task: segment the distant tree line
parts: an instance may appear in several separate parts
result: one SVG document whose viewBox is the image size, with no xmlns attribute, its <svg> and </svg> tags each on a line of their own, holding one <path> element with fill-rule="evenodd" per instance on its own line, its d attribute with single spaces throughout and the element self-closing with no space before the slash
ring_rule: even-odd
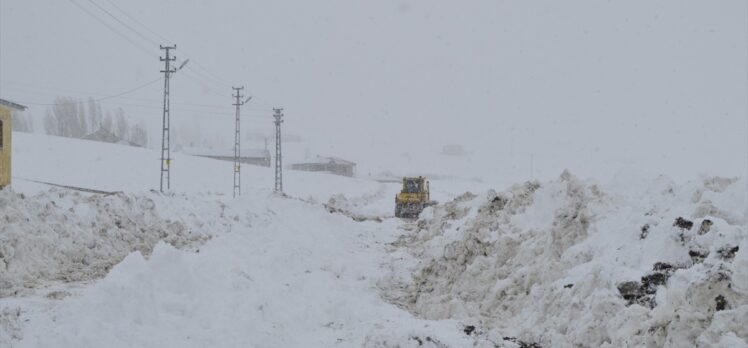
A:
<svg viewBox="0 0 748 348">
<path fill-rule="evenodd" d="M 25 117 L 21 112 L 12 112 L 12 130 L 15 132 L 25 132 L 29 133 L 33 132 L 33 121 L 29 117 Z"/>
<path fill-rule="evenodd" d="M 103 112 L 100 103 L 90 97 L 86 104 L 81 100 L 69 97 L 57 97 L 51 107 L 47 109 L 44 119 L 44 128 L 47 134 L 51 135 L 76 138 L 82 138 L 92 133 L 102 130 L 106 131 L 124 140 L 139 146 L 145 147 L 148 142 L 148 135 L 145 127 L 142 122 L 130 125 L 122 108 L 117 108 L 114 112 L 114 117 L 110 111 Z"/>
</svg>

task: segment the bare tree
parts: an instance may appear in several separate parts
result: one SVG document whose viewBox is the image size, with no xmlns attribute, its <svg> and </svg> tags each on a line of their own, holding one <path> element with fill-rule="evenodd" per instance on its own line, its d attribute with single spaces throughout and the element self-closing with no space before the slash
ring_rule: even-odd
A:
<svg viewBox="0 0 748 348">
<path fill-rule="evenodd" d="M 85 136 L 89 133 L 89 128 L 88 123 L 86 117 L 86 111 L 84 103 L 82 100 L 78 101 L 78 106 L 76 111 L 77 121 L 74 123 L 78 126 L 74 131 L 72 136 L 77 138 L 81 138 Z"/>
<path fill-rule="evenodd" d="M 102 113 L 101 105 L 96 101 L 92 98 L 89 98 L 88 103 L 88 109 L 87 114 L 88 112 L 89 131 L 94 132 L 101 128 L 103 116 Z"/>
<path fill-rule="evenodd" d="M 148 137 L 147 132 L 145 126 L 142 122 L 140 122 L 133 126 L 129 133 L 130 133 L 129 141 L 137 146 L 146 147 L 148 143 Z"/>
<path fill-rule="evenodd" d="M 58 125 L 57 121 L 52 114 L 51 110 L 47 109 L 45 113 L 45 115 L 43 123 L 46 134 L 53 135 L 58 135 Z"/>
<path fill-rule="evenodd" d="M 105 116 L 100 104 L 92 98 L 88 99 L 87 103 L 68 97 L 57 97 L 51 108 L 47 110 L 44 120 L 44 128 L 47 134 L 68 137 L 81 138 L 100 129 L 110 132 L 119 137 L 139 146 L 146 146 L 148 142 L 148 136 L 145 126 L 142 122 L 136 124 L 131 127 L 122 108 L 115 109 L 114 118 L 111 113 L 107 111 Z M 17 121 L 18 130 L 31 130 L 31 122 Z"/>
<path fill-rule="evenodd" d="M 51 109 L 46 112 L 44 123 L 45 129 L 48 134 L 69 137 L 81 137 L 86 134 L 87 128 L 85 117 L 85 113 L 82 102 L 78 102 L 72 98 L 64 97 L 57 97 Z"/>
<path fill-rule="evenodd" d="M 12 130 L 19 132 L 29 132 L 27 133 L 33 132 L 33 121 L 30 116 L 31 115 L 26 115 L 19 112 L 13 112 L 12 115 Z"/>
<path fill-rule="evenodd" d="M 126 139 L 128 130 L 128 123 L 126 117 L 125 119 L 124 111 L 121 107 L 116 110 L 116 116 L 115 120 L 116 124 L 114 132 L 119 138 Z"/>
<path fill-rule="evenodd" d="M 110 112 L 107 112 L 105 117 L 103 119 L 101 125 L 101 129 L 103 129 L 111 132 L 113 127 L 113 120 Z"/>
</svg>

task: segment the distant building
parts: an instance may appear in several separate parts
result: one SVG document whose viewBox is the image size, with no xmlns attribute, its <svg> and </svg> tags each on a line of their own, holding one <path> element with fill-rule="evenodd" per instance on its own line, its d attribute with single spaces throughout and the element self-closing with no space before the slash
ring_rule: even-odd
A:
<svg viewBox="0 0 748 348">
<path fill-rule="evenodd" d="M 239 161 L 243 164 L 248 164 L 266 167 L 270 167 L 271 161 L 270 152 L 266 149 L 241 149 Z M 222 151 L 218 150 L 188 149 L 187 150 L 183 150 L 183 152 L 190 155 L 208 158 L 234 162 L 234 155 L 233 150 Z"/>
<path fill-rule="evenodd" d="M 317 158 L 311 161 L 303 163 L 292 164 L 290 169 L 295 170 L 314 172 L 327 172 L 333 174 L 351 177 L 355 176 L 354 175 L 356 163 L 338 158 L 332 157 L 323 157 L 317 156 Z"/>
<path fill-rule="evenodd" d="M 17 111 L 23 111 L 27 108 L 25 106 L 1 99 L 0 100 L 0 188 L 11 185 L 11 168 L 12 160 L 11 156 L 12 152 L 12 112 Z"/>
<path fill-rule="evenodd" d="M 82 139 L 86 140 L 102 142 L 139 147 L 143 147 L 141 145 L 133 143 L 124 139 L 120 138 L 110 131 L 103 128 L 101 128 L 94 132 L 83 137 Z"/>
<path fill-rule="evenodd" d="M 443 155 L 452 156 L 463 156 L 465 155 L 465 151 L 462 145 L 456 144 L 450 144 L 448 145 L 444 145 L 442 149 L 442 153 Z"/>
</svg>

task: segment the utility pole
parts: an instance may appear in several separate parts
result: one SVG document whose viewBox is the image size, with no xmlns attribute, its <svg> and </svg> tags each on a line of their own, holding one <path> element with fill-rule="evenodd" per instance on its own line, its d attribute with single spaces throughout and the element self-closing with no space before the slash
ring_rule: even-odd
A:
<svg viewBox="0 0 748 348">
<path fill-rule="evenodd" d="M 232 96 L 236 99 L 234 105 L 236 108 L 235 133 L 234 165 L 233 197 L 235 198 L 237 195 L 241 195 L 241 181 L 240 168 L 241 168 L 240 159 L 240 108 L 245 102 L 241 100 L 244 96 L 239 93 L 244 89 L 243 85 L 242 87 L 231 87 L 236 93 Z"/>
<path fill-rule="evenodd" d="M 282 112 L 284 110 L 281 108 L 274 108 L 274 114 L 273 116 L 275 120 L 274 123 L 276 127 L 276 131 L 275 138 L 276 142 L 275 165 L 275 191 L 283 193 L 282 174 L 282 163 L 281 140 L 281 123 L 283 123 L 282 117 L 284 116 Z"/>
<path fill-rule="evenodd" d="M 170 80 L 171 74 L 175 73 L 176 69 L 171 68 L 171 62 L 175 61 L 177 57 L 170 57 L 170 50 L 176 49 L 176 45 L 173 46 L 160 46 L 160 49 L 165 50 L 165 58 L 160 56 L 160 60 L 165 63 L 165 68 L 161 72 L 165 75 L 164 86 L 163 117 L 162 128 L 162 140 L 161 163 L 160 192 L 164 192 L 164 178 L 166 175 L 166 185 L 168 191 L 170 188 L 170 165 L 171 161 L 170 154 L 170 103 L 169 96 Z"/>
</svg>

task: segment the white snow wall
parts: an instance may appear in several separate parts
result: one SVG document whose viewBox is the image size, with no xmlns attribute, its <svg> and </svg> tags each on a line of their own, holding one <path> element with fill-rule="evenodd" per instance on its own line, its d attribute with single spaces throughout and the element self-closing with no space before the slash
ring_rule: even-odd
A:
<svg viewBox="0 0 748 348">
<path fill-rule="evenodd" d="M 128 254 L 137 250 L 148 256 L 158 241 L 164 241 L 178 248 L 194 248 L 210 238 L 213 233 L 223 231 L 228 227 L 222 222 L 223 206 L 219 201 L 199 198 L 200 206 L 181 204 L 186 198 L 181 196 L 167 197 L 156 194 L 136 194 L 90 195 L 62 189 L 54 189 L 29 197 L 6 189 L 0 191 L 0 297 L 22 294 L 30 289 L 57 281 L 82 281 L 102 277 Z"/>
</svg>

